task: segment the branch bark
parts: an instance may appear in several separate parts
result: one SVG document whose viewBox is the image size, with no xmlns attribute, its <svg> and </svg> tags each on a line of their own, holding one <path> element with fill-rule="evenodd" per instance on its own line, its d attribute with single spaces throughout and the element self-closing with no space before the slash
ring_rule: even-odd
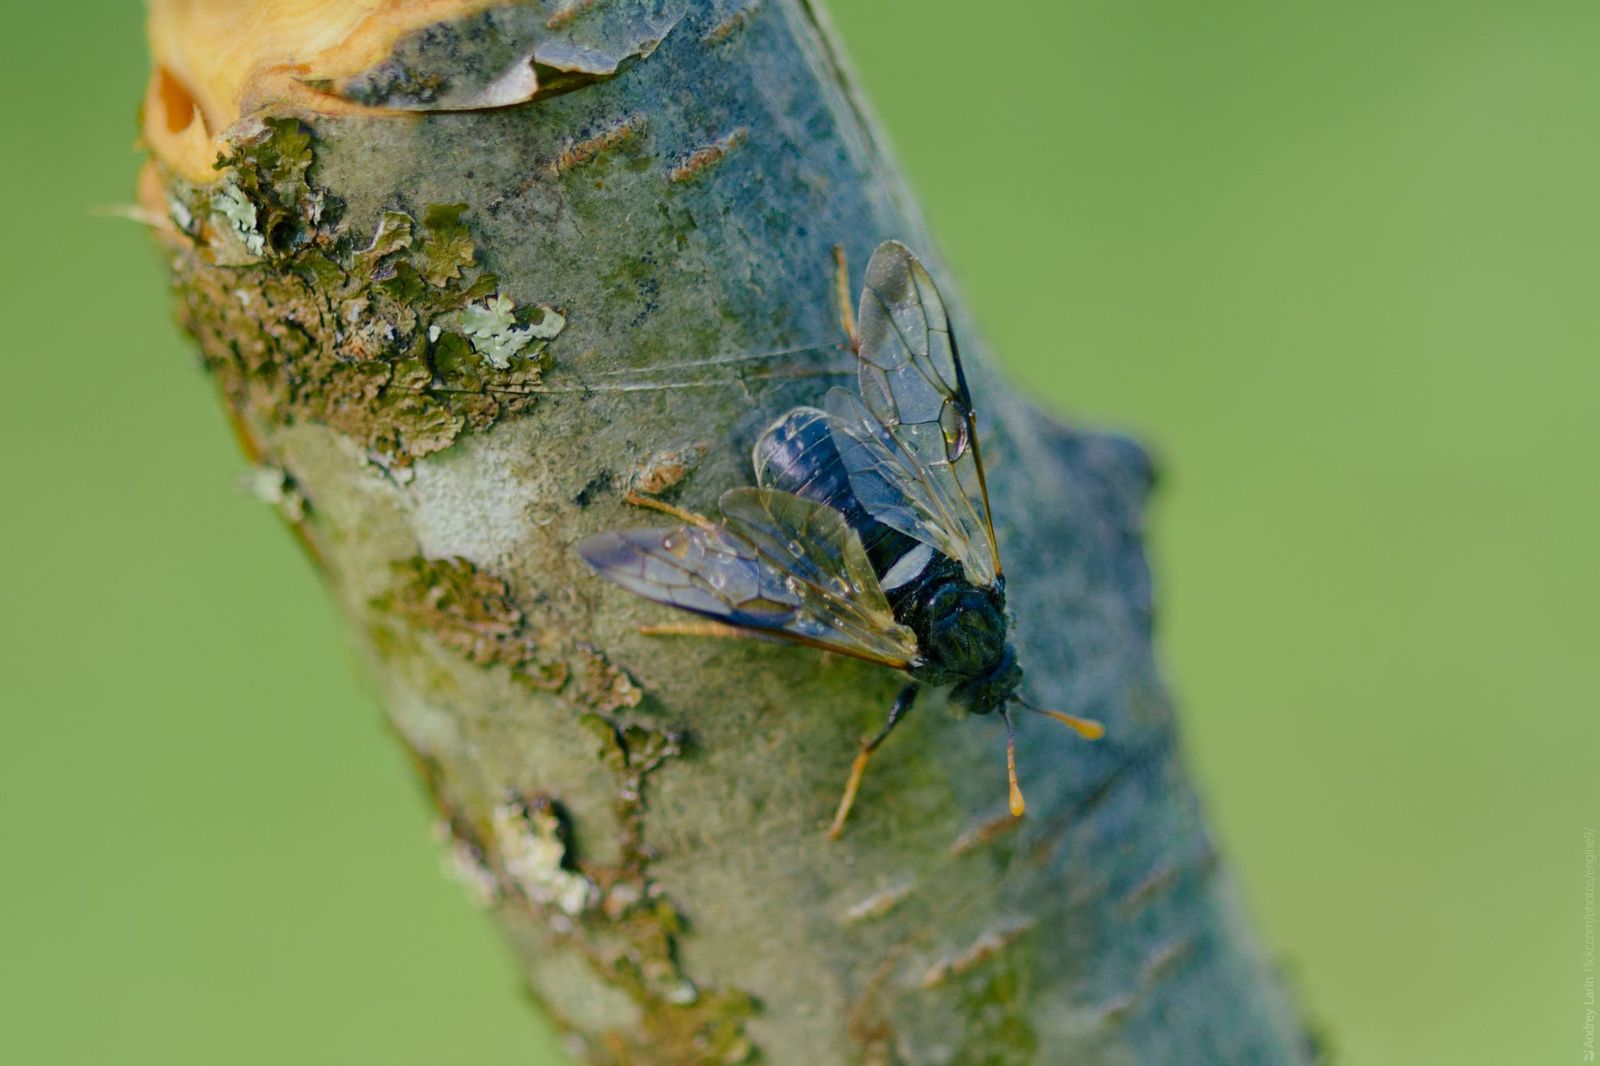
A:
<svg viewBox="0 0 1600 1066">
<path fill-rule="evenodd" d="M 156 2 L 143 199 L 171 262 L 181 320 L 197 340 L 261 484 L 327 579 L 438 810 L 463 878 L 505 930 L 533 992 L 584 1060 L 602 1063 L 790 1063 L 1306 1063 L 1309 1042 L 1241 913 L 1174 748 L 1173 716 L 1152 659 L 1150 585 L 1140 537 L 1151 466 L 1132 441 L 1060 427 L 1021 401 L 999 381 L 815 6 L 798 1 L 578 0 L 564 6 L 455 0 L 259 2 L 242 17 L 236 3 Z M 858 738 L 879 723 L 899 681 L 888 672 L 787 648 L 638 636 L 662 612 L 593 578 L 571 549 L 585 534 L 640 522 L 621 500 L 636 485 L 705 511 L 723 489 L 750 482 L 749 446 L 769 420 L 848 375 L 831 292 L 834 244 L 859 267 L 884 238 L 904 239 L 930 262 L 950 303 L 977 399 L 1019 650 L 1037 700 L 1104 719 L 1109 736 L 1095 747 L 1031 722 L 1019 757 L 1031 807 L 1021 823 L 1007 816 L 999 723 L 956 720 L 935 698 L 900 729 L 874 764 L 843 842 L 822 834 Z"/>
</svg>

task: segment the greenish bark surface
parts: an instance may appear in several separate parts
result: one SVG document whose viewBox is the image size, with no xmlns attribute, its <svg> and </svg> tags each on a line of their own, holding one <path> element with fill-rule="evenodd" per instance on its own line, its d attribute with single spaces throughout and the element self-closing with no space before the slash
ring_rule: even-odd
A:
<svg viewBox="0 0 1600 1066">
<path fill-rule="evenodd" d="M 978 408 L 1020 654 L 1035 700 L 1103 719 L 1109 735 L 1095 746 L 1044 722 L 1024 722 L 1019 764 L 1030 813 L 1008 818 L 999 722 L 957 719 L 937 697 L 920 706 L 874 763 L 843 841 L 823 836 L 858 737 L 878 725 L 900 681 L 889 672 L 788 647 L 639 636 L 636 626 L 667 614 L 592 577 L 572 549 L 589 532 L 652 521 L 621 500 L 637 484 L 697 511 L 750 478 L 749 445 L 774 416 L 850 378 L 832 294 L 832 247 L 842 245 L 858 273 L 880 239 L 903 239 L 940 272 L 934 247 L 812 8 L 798 0 L 716 4 L 614 1 L 561 14 L 517 4 L 406 40 L 383 68 L 322 90 L 408 113 L 252 115 L 235 125 L 219 183 L 201 188 L 167 177 L 177 298 L 254 462 L 350 620 L 396 728 L 436 801 L 462 876 L 504 929 L 533 992 L 585 1060 L 607 1063 L 1299 1063 L 1312 1058 L 1304 1033 L 1245 921 L 1175 750 L 1172 711 L 1154 666 L 1141 520 L 1152 471 L 1135 443 L 1054 424 L 1005 388 L 943 275 Z M 531 61 L 540 86 L 530 101 L 497 107 L 501 75 Z"/>
</svg>

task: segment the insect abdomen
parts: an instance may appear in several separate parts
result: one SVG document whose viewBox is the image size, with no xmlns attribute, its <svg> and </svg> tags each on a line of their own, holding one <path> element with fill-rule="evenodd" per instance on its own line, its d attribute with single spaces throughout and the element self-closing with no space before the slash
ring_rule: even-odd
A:
<svg viewBox="0 0 1600 1066">
<path fill-rule="evenodd" d="M 833 441 L 824 411 L 801 406 L 788 412 L 765 432 L 755 446 L 753 458 L 758 483 L 821 503 L 839 512 L 860 537 L 880 580 L 922 545 L 910 537 L 877 521 L 863 506 L 851 488 L 848 472 Z M 905 575 L 907 579 L 916 576 L 915 572 Z M 885 583 L 890 588 L 900 583 Z"/>
</svg>

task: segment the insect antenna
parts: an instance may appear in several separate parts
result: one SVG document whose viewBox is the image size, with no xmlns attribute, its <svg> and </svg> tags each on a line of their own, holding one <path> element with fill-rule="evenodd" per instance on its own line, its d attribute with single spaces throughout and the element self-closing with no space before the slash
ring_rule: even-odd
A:
<svg viewBox="0 0 1600 1066">
<path fill-rule="evenodd" d="M 1008 709 L 1002 709 L 1001 713 L 1007 733 L 1007 748 L 1006 755 L 1009 790 L 1009 809 L 1013 817 L 1022 817 L 1025 811 L 1025 802 L 1018 780 L 1015 762 L 1015 735 L 1012 721 Z"/>
<path fill-rule="evenodd" d="M 1035 713 L 1055 720 L 1071 728 L 1087 740 L 1098 740 L 1104 736 L 1105 728 L 1103 724 L 1095 720 L 1069 714 L 1065 712 L 1038 707 L 1019 696 L 1013 696 L 1013 700 L 1022 707 Z"/>
</svg>

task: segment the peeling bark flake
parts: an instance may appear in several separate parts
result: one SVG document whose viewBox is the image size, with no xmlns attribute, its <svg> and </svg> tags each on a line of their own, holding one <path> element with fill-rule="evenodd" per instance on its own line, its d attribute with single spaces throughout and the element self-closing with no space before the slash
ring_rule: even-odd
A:
<svg viewBox="0 0 1600 1066">
<path fill-rule="evenodd" d="M 554 11 L 547 19 L 545 25 L 548 30 L 559 30 L 565 27 L 596 5 L 597 0 L 573 0 Z"/>
</svg>

